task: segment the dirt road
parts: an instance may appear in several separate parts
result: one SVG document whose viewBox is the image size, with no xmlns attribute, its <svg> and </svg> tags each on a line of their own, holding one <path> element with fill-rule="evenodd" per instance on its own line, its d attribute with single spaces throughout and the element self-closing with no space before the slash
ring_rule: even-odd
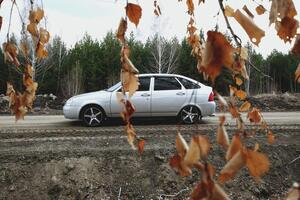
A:
<svg viewBox="0 0 300 200">
<path fill-rule="evenodd" d="M 26 116 L 26 120 L 15 123 L 13 117 L 0 115 L 0 199 L 120 199 L 186 199 L 190 193 L 200 176 L 195 170 L 192 177 L 180 178 L 168 165 L 168 160 L 175 151 L 175 137 L 178 129 L 189 142 L 192 135 L 201 134 L 207 135 L 212 143 L 215 144 L 215 138 L 218 116 L 206 118 L 198 125 L 184 125 L 178 126 L 175 120 L 143 120 L 135 121 L 135 127 L 139 136 L 146 140 L 145 152 L 141 158 L 136 152 L 130 149 L 124 133 L 124 127 L 120 121 L 106 123 L 103 127 L 93 128 L 82 127 L 77 121 L 66 120 L 61 116 Z M 224 188 L 232 199 L 281 199 L 294 181 L 299 181 L 300 173 L 300 160 L 294 159 L 300 156 L 300 113 L 295 112 L 281 113 L 264 113 L 264 118 L 268 122 L 276 138 L 276 143 L 272 145 L 267 143 L 265 134 L 259 132 L 256 137 L 246 141 L 248 146 L 253 146 L 256 141 L 261 145 L 261 151 L 267 154 L 271 162 L 270 172 L 258 183 L 251 177 L 246 169 L 240 170 L 235 179 L 225 184 Z M 224 157 L 225 152 L 217 145 L 213 145 L 208 161 L 212 163 L 219 172 L 225 164 Z M 235 122 L 229 118 L 226 128 L 231 138 L 235 132 Z M 248 124 L 246 129 L 254 129 L 255 127 Z"/>
</svg>

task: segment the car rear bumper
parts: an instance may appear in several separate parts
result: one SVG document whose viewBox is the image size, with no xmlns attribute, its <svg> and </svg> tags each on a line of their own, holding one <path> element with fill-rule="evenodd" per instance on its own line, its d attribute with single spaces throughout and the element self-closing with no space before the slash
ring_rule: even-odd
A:
<svg viewBox="0 0 300 200">
<path fill-rule="evenodd" d="M 209 102 L 206 102 L 208 103 L 202 104 L 200 105 L 201 109 L 201 113 L 202 117 L 209 116 L 215 113 L 216 105 L 217 104 L 213 101 Z"/>
<path fill-rule="evenodd" d="M 76 108 L 76 107 L 68 105 L 65 105 L 63 108 L 63 113 L 65 118 L 70 119 L 79 119 L 79 114 Z"/>
</svg>

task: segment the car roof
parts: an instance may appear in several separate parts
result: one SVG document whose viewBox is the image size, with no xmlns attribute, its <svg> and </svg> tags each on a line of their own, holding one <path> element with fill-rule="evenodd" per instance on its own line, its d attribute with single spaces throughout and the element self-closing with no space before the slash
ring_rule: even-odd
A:
<svg viewBox="0 0 300 200">
<path fill-rule="evenodd" d="M 157 76 L 166 77 L 176 77 L 189 78 L 181 75 L 175 74 L 171 74 L 157 73 L 149 73 L 147 74 L 139 74 L 138 77 L 152 77 L 154 76 L 159 77 Z"/>
</svg>

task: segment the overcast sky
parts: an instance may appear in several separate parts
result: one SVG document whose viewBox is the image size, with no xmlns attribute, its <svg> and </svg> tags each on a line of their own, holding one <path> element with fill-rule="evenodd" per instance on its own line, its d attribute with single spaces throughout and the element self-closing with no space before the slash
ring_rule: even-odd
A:
<svg viewBox="0 0 300 200">
<path fill-rule="evenodd" d="M 125 15 L 125 0 L 43 0 L 43 4 L 47 20 L 47 28 L 52 36 L 59 35 L 63 40 L 70 47 L 82 38 L 85 32 L 100 40 L 105 36 L 107 32 L 116 30 L 121 17 Z M 175 36 L 181 39 L 186 35 L 186 26 L 189 20 L 186 10 L 185 0 L 178 2 L 178 0 L 158 0 L 160 6 L 162 11 L 162 15 L 159 20 L 153 15 L 153 0 L 130 0 L 128 2 L 139 3 L 143 9 L 142 14 L 142 18 L 137 29 L 131 22 L 128 30 L 133 32 L 137 39 L 144 41 L 147 37 L 151 37 L 158 30 L 161 35 L 167 38 L 171 38 Z M 260 27 L 265 30 L 266 35 L 261 42 L 259 48 L 254 48 L 266 57 L 274 48 L 283 52 L 287 52 L 293 45 L 288 43 L 286 44 L 278 38 L 274 29 L 274 25 L 269 27 L 268 12 L 261 16 L 257 16 L 255 12 L 256 2 L 262 2 L 267 9 L 270 9 L 270 2 L 267 0 L 264 1 L 260 0 L 229 0 L 224 2 L 235 9 L 240 9 L 246 4 L 255 15 L 254 21 Z M 213 29 L 218 24 L 221 32 L 225 32 L 226 28 L 222 14 L 217 15 L 219 11 L 218 0 L 208 0 L 203 4 L 196 6 L 195 16 L 196 18 L 197 27 L 207 31 Z M 2 4 L 0 14 L 4 19 L 0 36 L 1 44 L 6 36 L 8 25 L 9 12 L 11 1 L 6 0 Z M 236 32 L 241 38 L 245 45 L 249 39 L 246 33 L 234 19 L 230 19 L 231 24 Z M 11 30 L 18 35 L 21 27 L 20 20 L 15 9 L 13 14 Z M 294 0 L 295 7 L 300 13 L 300 0 Z M 22 13 L 23 1 L 27 2 L 30 0 L 17 0 Z M 194 0 L 195 6 L 199 0 Z M 299 20 L 299 14 L 295 17 Z M 35 0 L 40 4 L 41 1 Z"/>
</svg>

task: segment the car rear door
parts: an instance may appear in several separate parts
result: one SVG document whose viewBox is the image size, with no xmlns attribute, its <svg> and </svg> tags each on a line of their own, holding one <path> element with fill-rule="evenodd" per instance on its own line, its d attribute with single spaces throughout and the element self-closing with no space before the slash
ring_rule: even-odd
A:
<svg viewBox="0 0 300 200">
<path fill-rule="evenodd" d="M 175 77 L 169 76 L 163 77 L 165 76 L 156 76 L 154 79 L 154 84 L 152 94 L 151 106 L 151 110 L 152 116 L 172 116 L 176 115 L 186 100 L 186 92 L 185 90 Z"/>
<path fill-rule="evenodd" d="M 131 98 L 131 101 L 135 107 L 136 109 L 136 113 L 135 111 L 134 116 L 151 116 L 150 104 L 151 100 L 151 93 L 150 89 L 151 77 L 141 77 L 140 76 L 139 81 L 140 84 L 138 89 Z M 118 102 L 117 101 L 116 92 L 120 92 L 120 90 L 113 92 L 111 98 L 111 116 L 113 117 L 119 117 L 122 110 L 122 105 Z"/>
</svg>

